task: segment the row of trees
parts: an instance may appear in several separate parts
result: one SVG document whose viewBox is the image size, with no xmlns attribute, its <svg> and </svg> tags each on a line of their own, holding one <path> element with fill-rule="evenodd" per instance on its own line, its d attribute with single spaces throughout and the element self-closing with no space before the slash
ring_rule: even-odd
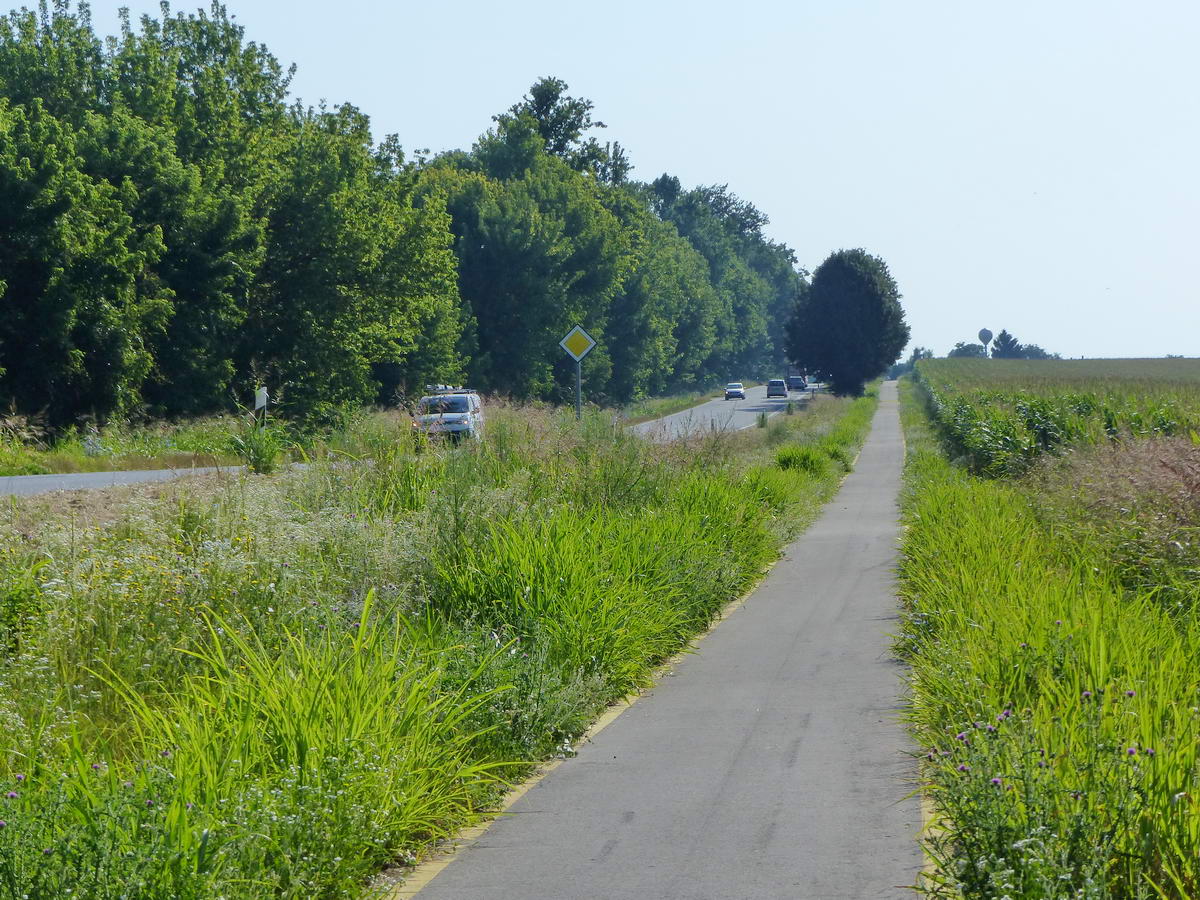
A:
<svg viewBox="0 0 1200 900">
<path fill-rule="evenodd" d="M 980 331 L 980 340 L 987 343 L 974 343 L 959 342 L 946 354 L 948 358 L 989 358 L 987 342 L 992 344 L 990 357 L 995 358 L 1020 359 L 1061 359 L 1060 354 L 1047 352 L 1036 344 L 1022 344 L 1004 329 L 993 339 L 990 330 L 984 329 Z M 926 347 L 915 346 L 905 361 L 896 363 L 888 369 L 889 378 L 897 378 L 912 371 L 917 361 L 934 358 L 934 352 Z"/>
<path fill-rule="evenodd" d="M 226 409 L 258 383 L 266 383 L 295 417 L 324 421 L 355 405 L 464 376 L 481 389 L 555 400 L 569 390 L 571 371 L 556 342 L 572 324 L 583 324 L 601 343 L 584 368 L 589 393 L 617 401 L 717 378 L 750 377 L 778 369 L 785 357 L 784 321 L 808 286 L 791 250 L 764 237 L 765 215 L 721 186 L 687 189 L 668 174 L 649 184 L 630 181 L 628 156 L 618 143 L 597 141 L 591 105 L 554 77 L 541 79 L 469 149 L 409 161 L 394 136 L 375 143 L 366 116 L 350 105 L 310 108 L 289 101 L 290 70 L 246 37 L 219 2 L 206 11 L 123 20 L 119 35 L 103 40 L 94 33 L 87 4 L 43 0 L 39 10 L 10 13 L 0 28 L 0 404 L 63 425 L 88 415 L 103 419 L 144 408 L 169 416 Z"/>
<path fill-rule="evenodd" d="M 981 343 L 959 342 L 947 353 L 947 357 L 985 358 L 989 356 L 1000 359 L 1061 359 L 1059 354 L 1050 352 L 1035 344 L 1022 344 L 1005 329 L 993 338 L 989 329 L 981 329 L 979 336 Z M 988 348 L 991 343 L 990 355 Z"/>
</svg>

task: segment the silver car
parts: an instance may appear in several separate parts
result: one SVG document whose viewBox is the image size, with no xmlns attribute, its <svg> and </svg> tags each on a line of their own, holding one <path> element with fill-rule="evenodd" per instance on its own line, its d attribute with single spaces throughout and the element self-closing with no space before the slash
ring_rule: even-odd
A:
<svg viewBox="0 0 1200 900">
<path fill-rule="evenodd" d="M 443 434 L 455 439 L 480 436 L 483 424 L 482 401 L 476 392 L 464 389 L 451 389 L 439 393 L 422 397 L 419 402 L 414 423 L 417 428 L 427 435 Z"/>
</svg>

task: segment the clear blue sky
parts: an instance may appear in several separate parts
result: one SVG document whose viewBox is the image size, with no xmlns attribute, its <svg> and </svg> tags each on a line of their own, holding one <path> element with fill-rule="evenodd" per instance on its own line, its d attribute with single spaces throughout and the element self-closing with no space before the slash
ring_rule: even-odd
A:
<svg viewBox="0 0 1200 900">
<path fill-rule="evenodd" d="M 299 66 L 292 90 L 305 101 L 351 102 L 371 116 L 376 137 L 396 132 L 406 149 L 467 147 L 542 74 L 563 78 L 574 95 L 590 98 L 608 129 L 598 136 L 623 143 L 641 180 L 669 171 L 689 185 L 723 183 L 771 216 L 768 235 L 793 247 L 802 265 L 812 269 L 834 249 L 861 246 L 887 261 L 900 286 L 914 342 L 942 353 L 986 327 L 1070 356 L 1200 356 L 1200 89 L 1200 2 L 1063 0 L 996 3 L 821 1 L 535 3 L 528 0 L 399 3 L 376 0 L 229 0 L 230 12 L 282 61 Z M 157 3 L 93 0 L 94 25 L 101 34 L 116 32 L 118 7 L 157 14 Z"/>
</svg>

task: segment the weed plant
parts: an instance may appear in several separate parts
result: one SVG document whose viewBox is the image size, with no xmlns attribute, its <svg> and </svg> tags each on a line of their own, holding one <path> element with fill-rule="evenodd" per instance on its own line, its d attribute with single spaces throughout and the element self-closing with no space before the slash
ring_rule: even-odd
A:
<svg viewBox="0 0 1200 900">
<path fill-rule="evenodd" d="M 363 416 L 335 445 L 313 452 L 309 466 L 274 475 L 123 489 L 118 504 L 47 517 L 49 499 L 13 501 L 0 528 L 0 775 L 0 897 L 51 896 L 291 897 L 359 896 L 380 867 L 412 857 L 482 814 L 536 760 L 563 754 L 605 704 L 647 682 L 649 673 L 758 578 L 780 546 L 838 486 L 839 466 L 820 473 L 779 466 L 776 454 L 813 443 L 825 459 L 850 458 L 870 422 L 874 397 L 853 401 L 820 398 L 807 413 L 735 434 L 709 434 L 668 446 L 644 443 L 595 410 L 577 424 L 570 412 L 495 405 L 483 441 L 451 445 L 416 436 L 403 416 Z"/>
<path fill-rule="evenodd" d="M 230 447 L 232 451 L 251 472 L 258 474 L 272 474 L 275 470 L 281 455 L 289 445 L 283 428 L 271 422 L 260 422 L 252 416 L 244 416 L 238 431 L 230 437 Z"/>
</svg>

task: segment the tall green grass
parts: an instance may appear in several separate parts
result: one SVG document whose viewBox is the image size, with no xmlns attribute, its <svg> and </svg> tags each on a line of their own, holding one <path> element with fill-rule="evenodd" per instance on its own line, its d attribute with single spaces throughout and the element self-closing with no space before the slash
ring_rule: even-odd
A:
<svg viewBox="0 0 1200 900">
<path fill-rule="evenodd" d="M 936 867 L 925 888 L 942 897 L 1085 898 L 1195 897 L 1200 890 L 1200 632 L 1198 619 L 1166 611 L 1150 592 L 1131 591 L 1099 543 L 1077 541 L 1039 512 L 1040 497 L 1019 483 L 980 480 L 946 462 L 918 427 L 912 430 L 901 571 L 904 618 L 896 648 L 912 665 L 911 727 L 925 749 L 924 771 L 939 820 L 925 842 Z M 911 426 L 918 419 L 911 404 L 904 417 Z"/>
</svg>

